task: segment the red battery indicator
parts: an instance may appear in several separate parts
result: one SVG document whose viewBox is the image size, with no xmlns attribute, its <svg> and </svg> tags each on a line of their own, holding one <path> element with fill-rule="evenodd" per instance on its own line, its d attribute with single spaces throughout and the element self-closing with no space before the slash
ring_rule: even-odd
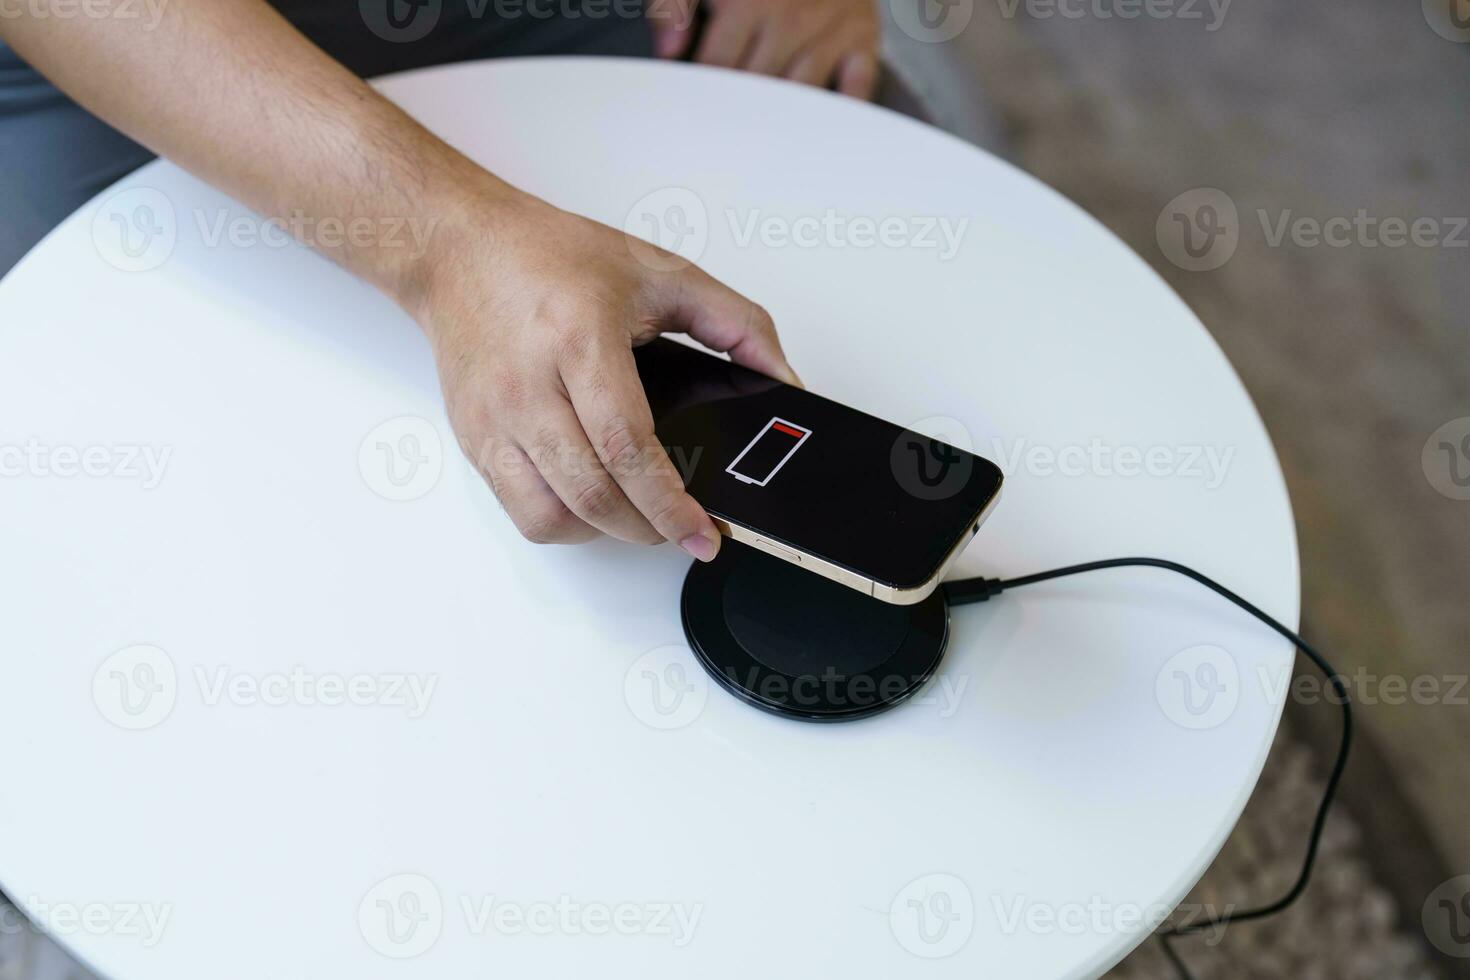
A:
<svg viewBox="0 0 1470 980">
<path fill-rule="evenodd" d="M 811 430 L 776 416 L 766 424 L 727 467 L 726 471 L 743 482 L 764 487 L 810 436 Z"/>
</svg>

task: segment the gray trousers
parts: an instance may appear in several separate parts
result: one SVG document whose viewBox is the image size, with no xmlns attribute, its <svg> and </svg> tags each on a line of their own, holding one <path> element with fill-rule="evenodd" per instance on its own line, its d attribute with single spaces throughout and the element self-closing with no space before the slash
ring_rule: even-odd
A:
<svg viewBox="0 0 1470 980">
<path fill-rule="evenodd" d="M 588 54 L 637 57 L 652 56 L 651 30 L 642 16 L 642 0 L 607 0 L 591 3 L 579 17 L 565 14 L 580 10 L 584 0 L 526 0 L 513 3 L 476 0 L 275 0 L 275 6 L 318 46 L 360 76 L 370 77 L 414 68 L 480 58 L 562 54 Z M 0 276 L 6 272 L 53 227 L 107 186 L 153 158 L 153 154 L 79 107 L 4 45 L 0 43 Z M 880 101 L 918 116 L 912 98 L 892 77 L 886 78 Z"/>
</svg>

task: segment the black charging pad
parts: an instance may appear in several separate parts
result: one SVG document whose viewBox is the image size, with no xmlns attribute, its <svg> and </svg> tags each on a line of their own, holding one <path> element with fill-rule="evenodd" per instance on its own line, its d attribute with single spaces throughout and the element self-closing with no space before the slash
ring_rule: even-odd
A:
<svg viewBox="0 0 1470 980">
<path fill-rule="evenodd" d="M 681 597 L 683 627 L 691 647 L 711 676 L 734 695 L 752 705 L 786 717 L 823 722 L 854 720 L 886 710 L 911 697 L 932 676 L 942 658 L 948 638 L 948 607 L 942 588 L 915 605 L 888 604 L 727 538 L 713 563 L 695 563 L 686 576 Z"/>
</svg>

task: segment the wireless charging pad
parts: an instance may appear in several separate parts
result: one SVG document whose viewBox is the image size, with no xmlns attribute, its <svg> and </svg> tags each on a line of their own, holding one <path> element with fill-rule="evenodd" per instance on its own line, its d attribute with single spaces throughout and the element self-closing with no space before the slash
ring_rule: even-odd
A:
<svg viewBox="0 0 1470 980">
<path fill-rule="evenodd" d="M 711 676 L 734 695 L 752 705 L 786 717 L 823 722 L 855 720 L 894 707 L 918 691 L 938 667 L 947 644 L 949 611 L 942 588 L 918 604 L 902 606 L 886 603 L 728 539 L 713 563 L 695 563 L 686 576 L 681 597 L 683 627 L 691 647 Z"/>
</svg>

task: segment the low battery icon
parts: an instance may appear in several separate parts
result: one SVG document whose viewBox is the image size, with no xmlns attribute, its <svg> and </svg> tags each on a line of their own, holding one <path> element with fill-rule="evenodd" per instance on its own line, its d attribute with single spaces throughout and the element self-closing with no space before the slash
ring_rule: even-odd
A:
<svg viewBox="0 0 1470 980">
<path fill-rule="evenodd" d="M 774 416 L 727 467 L 726 471 L 743 482 L 764 487 L 785 464 L 811 434 L 811 430 Z"/>
</svg>

